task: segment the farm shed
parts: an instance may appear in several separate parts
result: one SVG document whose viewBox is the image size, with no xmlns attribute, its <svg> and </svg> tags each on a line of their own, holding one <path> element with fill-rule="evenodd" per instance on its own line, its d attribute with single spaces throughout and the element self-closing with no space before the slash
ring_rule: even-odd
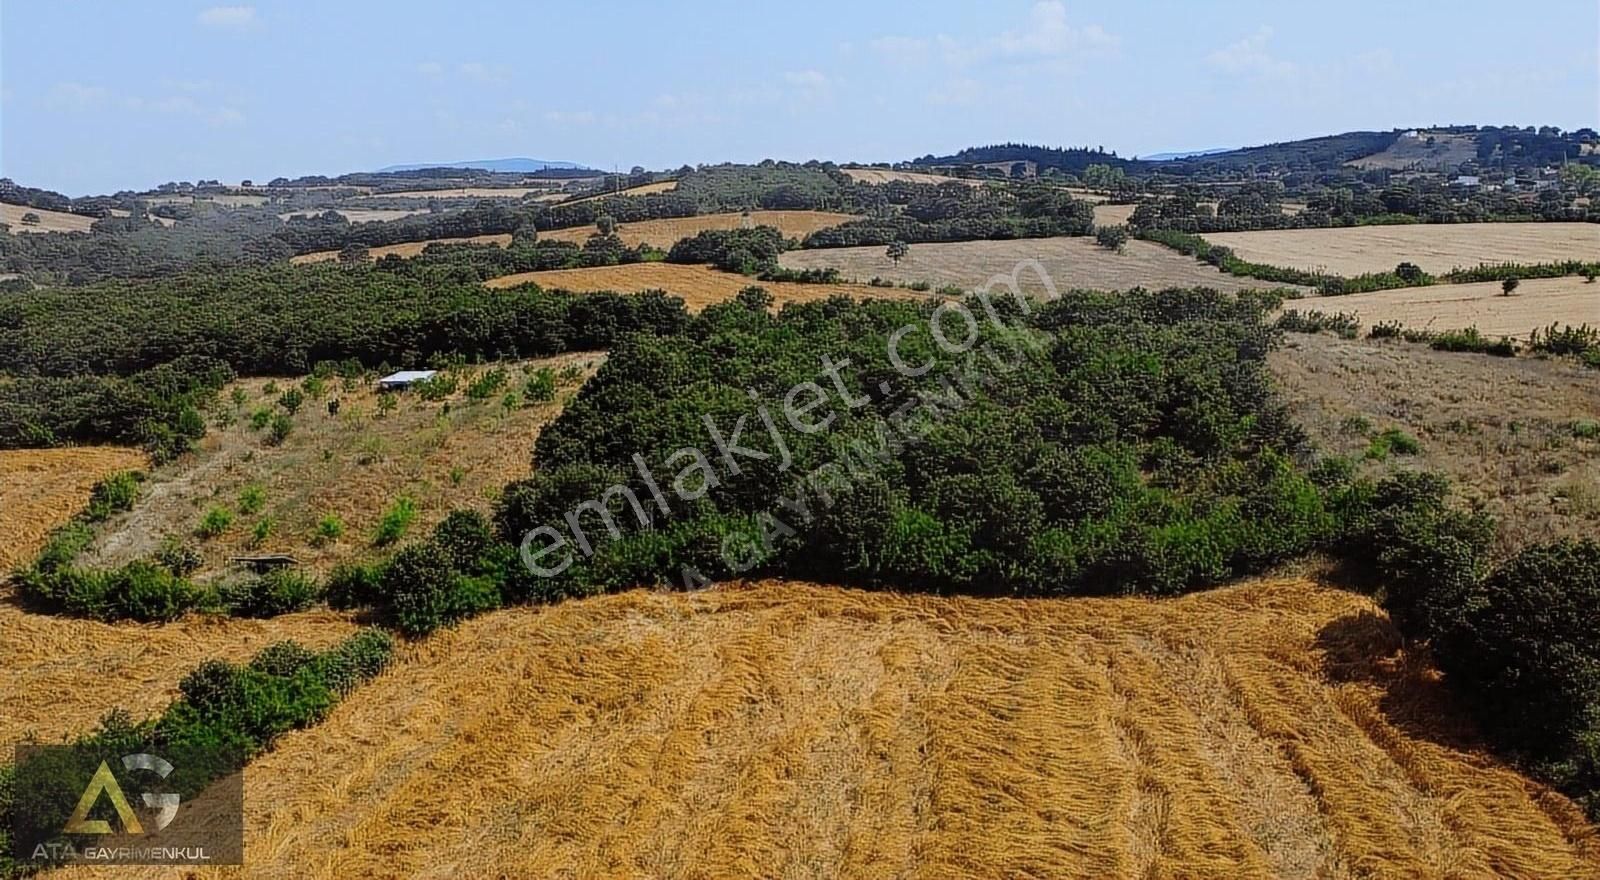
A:
<svg viewBox="0 0 1600 880">
<path fill-rule="evenodd" d="M 416 383 L 430 379 L 437 374 L 435 370 L 412 370 L 410 371 L 400 371 L 379 379 L 377 384 L 379 391 L 395 391 L 406 390 Z"/>
</svg>

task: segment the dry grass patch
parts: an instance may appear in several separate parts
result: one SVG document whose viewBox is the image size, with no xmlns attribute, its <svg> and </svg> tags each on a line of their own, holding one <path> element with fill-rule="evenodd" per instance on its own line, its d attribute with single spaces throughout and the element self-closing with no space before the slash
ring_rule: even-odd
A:
<svg viewBox="0 0 1600 880">
<path fill-rule="evenodd" d="M 491 244 L 503 247 L 511 242 L 511 234 L 489 234 L 465 237 L 440 238 L 369 248 L 368 255 L 370 259 L 376 260 L 392 254 L 404 258 L 418 256 L 429 244 Z M 334 250 L 301 254 L 291 258 L 291 263 L 300 264 L 330 261 L 337 259 L 339 252 Z"/>
<path fill-rule="evenodd" d="M 1344 164 L 1363 170 L 1383 169 L 1400 171 L 1415 168 L 1435 170 L 1452 170 L 1463 163 L 1477 158 L 1476 135 L 1421 131 L 1418 137 L 1400 137 L 1385 150 L 1362 158 L 1349 161 Z"/>
<path fill-rule="evenodd" d="M 486 199 L 504 198 L 511 199 L 519 199 L 530 194 L 550 192 L 551 186 L 540 187 L 462 187 L 428 190 L 415 190 L 375 193 L 362 198 L 383 198 Z"/>
<path fill-rule="evenodd" d="M 252 428 L 249 417 L 258 408 L 282 413 L 275 403 L 281 391 L 298 386 L 297 380 L 245 379 L 236 384 L 248 401 L 235 409 L 229 388 L 220 397 L 235 423 L 211 428 L 199 450 L 153 472 L 133 510 L 107 521 L 81 560 L 88 566 L 112 566 L 153 554 L 168 535 L 187 541 L 203 552 L 202 580 L 226 570 L 228 557 L 248 553 L 291 553 L 314 571 L 324 572 L 337 563 L 385 553 L 372 545 L 382 515 L 403 496 L 411 499 L 417 511 L 406 535 L 423 535 L 453 509 L 470 508 L 487 512 L 501 486 L 530 474 L 532 449 L 541 427 L 558 415 L 562 404 L 600 364 L 601 354 L 573 354 L 506 366 L 506 386 L 481 402 L 465 398 L 466 378 L 447 400 L 430 402 L 411 392 L 392 396 L 396 409 L 386 414 L 379 410 L 380 397 L 368 382 L 345 392 L 336 378 L 328 380 L 328 396 L 342 402 L 338 415 L 328 414 L 325 401 L 307 398 L 294 419 L 294 429 L 280 446 L 266 445 L 266 431 Z M 501 400 L 507 391 L 521 392 L 531 372 L 543 366 L 559 371 L 569 365 L 578 369 L 578 377 L 561 382 L 556 401 L 505 410 Z M 201 541 L 194 533 L 203 516 L 215 506 L 231 511 L 234 520 L 222 535 Z M 344 536 L 327 542 L 316 539 L 322 518 L 337 516 Z M 248 511 L 241 498 L 254 486 L 262 496 L 258 511 Z M 268 536 L 256 545 L 252 531 L 263 519 L 271 522 Z M 497 365 L 471 368 L 480 374 Z"/>
<path fill-rule="evenodd" d="M 683 298 L 690 310 L 697 311 L 713 304 L 730 300 L 746 287 L 759 286 L 770 292 L 778 304 L 819 300 L 840 294 L 859 298 L 918 297 L 931 295 L 903 289 L 874 287 L 862 284 L 806 284 L 783 282 L 763 282 L 747 276 L 717 270 L 708 266 L 647 262 L 636 264 L 513 274 L 485 281 L 486 285 L 495 288 L 507 288 L 531 282 L 546 289 L 579 292 L 611 291 L 629 293 L 658 289 Z"/>
<path fill-rule="evenodd" d="M 0 450 L 0 580 L 15 567 L 30 562 L 42 547 L 49 533 L 83 511 L 88 502 L 91 489 L 96 482 L 119 471 L 144 469 L 147 465 L 147 457 L 140 450 L 118 447 L 69 447 L 48 449 Z"/>
<path fill-rule="evenodd" d="M 786 237 L 802 238 L 816 231 L 861 219 L 860 215 L 815 211 L 751 211 L 748 216 L 739 212 L 722 213 L 617 224 L 616 233 L 629 248 L 648 243 L 665 250 L 681 239 L 691 237 L 704 230 L 725 230 L 742 228 L 746 226 L 770 226 L 779 229 Z M 567 241 L 581 245 L 598 231 L 594 225 L 539 232 L 539 240 Z"/>
<path fill-rule="evenodd" d="M 1475 326 L 1486 335 L 1526 338 L 1532 330 L 1553 324 L 1600 324 L 1600 283 L 1587 283 L 1579 277 L 1523 280 L 1512 296 L 1503 296 L 1500 282 L 1448 284 L 1370 292 L 1325 298 L 1310 306 L 1325 311 L 1354 313 L 1367 325 L 1396 320 L 1413 329 L 1450 330 Z M 1306 308 L 1310 300 L 1287 302 L 1288 308 Z"/>
<path fill-rule="evenodd" d="M 862 282 L 877 277 L 897 282 L 927 282 L 936 288 L 949 284 L 971 290 L 1031 259 L 1043 266 L 1058 291 L 1074 288 L 1125 289 L 1137 286 L 1152 288 L 1204 286 L 1229 291 L 1267 286 L 1263 282 L 1226 275 L 1213 268 L 1159 245 L 1136 240 L 1128 242 L 1121 254 L 1098 247 L 1092 237 L 1057 237 L 1053 238 L 913 244 L 898 266 L 888 258 L 882 246 L 799 250 L 783 253 L 779 263 L 790 268 L 838 268 L 845 277 Z M 1037 295 L 1047 289 L 1032 270 L 1024 270 L 1020 278 L 1023 289 Z"/>
<path fill-rule="evenodd" d="M 1418 224 L 1321 229 L 1277 230 L 1205 234 L 1207 242 L 1232 248 L 1239 257 L 1249 261 L 1347 276 L 1373 272 L 1392 271 L 1400 262 L 1412 262 L 1431 274 L 1442 274 L 1454 268 L 1469 268 L 1485 263 L 1535 263 L 1595 259 L 1600 252 L 1600 224 L 1527 222 L 1523 223 Z"/>
<path fill-rule="evenodd" d="M 931 184 L 940 184 L 950 182 L 957 182 L 975 187 L 982 186 L 984 181 L 976 179 L 959 178 L 943 175 L 922 172 L 900 171 L 876 168 L 843 168 L 839 169 L 856 182 L 871 184 L 882 184 L 892 182 L 901 182 Z"/>
<path fill-rule="evenodd" d="M 107 711 L 122 707 L 139 719 L 161 712 L 176 696 L 180 678 L 204 661 L 218 658 L 242 663 L 270 643 L 291 638 L 315 649 L 327 648 L 359 628 L 347 615 L 326 611 L 301 612 L 266 620 L 248 620 L 196 614 L 168 624 L 104 623 L 25 612 L 16 606 L 11 596 L 0 596 L 0 748 L 8 749 L 32 732 L 43 742 L 54 742 L 88 732 Z"/>
<path fill-rule="evenodd" d="M 1600 384 L 1594 370 L 1559 361 L 1440 352 L 1400 341 L 1344 340 L 1328 335 L 1288 334 L 1286 347 L 1271 353 L 1269 363 L 1299 422 L 1325 451 L 1361 458 L 1375 433 L 1395 426 L 1420 440 L 1420 455 L 1364 462 L 1369 473 L 1395 467 L 1427 468 L 1449 474 L 1468 503 L 1481 506 L 1499 520 L 1498 550 L 1503 555 L 1530 542 L 1600 533 L 1600 440 L 1580 437 L 1574 423 L 1600 419 Z"/>
<path fill-rule="evenodd" d="M 0 203 L 0 223 L 8 224 L 11 234 L 55 232 L 88 232 L 96 218 L 72 213 L 52 211 L 27 206 L 4 203 Z M 37 215 L 40 221 L 36 224 L 23 224 L 23 217 L 30 214 Z"/>
<path fill-rule="evenodd" d="M 677 180 L 667 180 L 626 188 L 616 191 L 609 191 L 597 193 L 563 202 L 563 204 L 576 204 L 616 196 L 638 196 L 668 192 L 676 189 L 678 184 Z"/>
<path fill-rule="evenodd" d="M 1093 211 L 1093 222 L 1097 225 L 1123 225 L 1128 223 L 1138 205 L 1122 204 L 1117 205 L 1101 203 L 1095 205 Z"/>
<path fill-rule="evenodd" d="M 1311 878 L 1491 876 L 1594 878 L 1600 843 L 1573 803 L 1479 753 L 1434 676 L 1401 648 L 1397 633 L 1369 599 L 1296 579 L 1261 580 L 1175 600 L 977 600 L 768 583 L 687 594 L 636 592 L 488 615 L 412 646 L 394 667 L 338 705 L 322 725 L 286 736 L 247 772 L 247 864 L 228 876 L 325 878 L 434 876 Z"/>
</svg>

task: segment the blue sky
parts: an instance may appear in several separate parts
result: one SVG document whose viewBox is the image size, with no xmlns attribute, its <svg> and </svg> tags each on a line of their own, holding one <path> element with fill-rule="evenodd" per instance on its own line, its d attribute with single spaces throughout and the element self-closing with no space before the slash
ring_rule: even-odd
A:
<svg viewBox="0 0 1600 880">
<path fill-rule="evenodd" d="M 77 195 L 203 177 L 230 181 L 372 169 L 389 164 L 519 156 L 576 161 L 607 168 L 775 158 L 886 161 L 1010 140 L 1057 145 L 1102 145 L 1123 155 L 1258 143 L 1349 130 L 1451 123 L 1600 126 L 1600 5 L 1593 0 L 1554 0 L 1517 6 L 1499 2 L 1166 2 L 830 2 L 563 3 L 262 0 L 248 4 L 7 0 L 0 7 L 0 176 Z"/>
</svg>

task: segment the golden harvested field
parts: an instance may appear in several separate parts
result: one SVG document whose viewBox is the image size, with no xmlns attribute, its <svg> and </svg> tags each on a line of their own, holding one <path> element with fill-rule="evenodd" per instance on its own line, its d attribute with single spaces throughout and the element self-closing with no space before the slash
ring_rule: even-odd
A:
<svg viewBox="0 0 1600 880">
<path fill-rule="evenodd" d="M 71 213 L 52 211 L 25 206 L 6 203 L 0 203 L 0 223 L 8 224 L 11 234 L 55 232 L 87 232 L 96 218 Z M 21 218 L 30 213 L 38 215 L 40 223 L 34 225 L 24 225 Z"/>
<path fill-rule="evenodd" d="M 613 196 L 639 196 L 673 191 L 678 185 L 676 180 L 667 180 L 623 189 L 613 192 L 603 192 L 567 201 L 562 204 L 575 204 Z"/>
<path fill-rule="evenodd" d="M 418 198 L 457 199 L 464 198 L 487 199 L 501 198 L 518 199 L 530 194 L 548 192 L 552 187 L 544 186 L 540 187 L 460 187 L 456 188 L 375 193 L 364 197 L 371 198 Z"/>
<path fill-rule="evenodd" d="M 1460 497 L 1494 515 L 1498 522 L 1497 552 L 1504 556 L 1531 543 L 1600 534 L 1600 441 L 1575 436 L 1574 421 L 1600 417 L 1600 384 L 1594 370 L 1561 359 L 1511 358 L 1435 351 L 1425 345 L 1392 340 L 1344 340 L 1329 334 L 1286 334 L 1285 346 L 1269 354 L 1269 364 L 1296 420 L 1325 452 L 1353 457 L 1372 477 L 1392 468 L 1424 468 L 1449 474 Z M 1372 434 L 1396 426 L 1420 441 L 1420 454 L 1377 462 L 1363 459 Z"/>
<path fill-rule="evenodd" d="M 872 184 L 882 184 L 892 182 L 901 182 L 935 184 L 950 182 L 960 182 L 974 187 L 983 186 L 983 181 L 922 172 L 899 171 L 877 168 L 841 168 L 843 172 L 856 182 Z"/>
<path fill-rule="evenodd" d="M 42 547 L 48 533 L 81 512 L 88 502 L 91 489 L 96 482 L 118 471 L 145 469 L 147 457 L 140 450 L 118 447 L 69 447 L 49 449 L 0 450 L 0 580 L 15 567 L 30 561 Z"/>
<path fill-rule="evenodd" d="M 1138 240 L 1129 241 L 1121 254 L 1098 247 L 1092 237 L 1058 237 L 1054 238 L 919 244 L 910 245 L 909 255 L 895 265 L 880 247 L 791 250 L 780 256 L 780 265 L 793 268 L 838 268 L 845 278 L 862 281 L 877 277 L 896 282 L 927 281 L 936 288 L 954 284 L 970 291 L 999 274 L 1007 275 L 1023 261 L 1034 260 L 1044 267 L 1058 292 L 1073 288 L 1125 289 L 1137 286 L 1149 288 L 1205 286 L 1227 291 L 1268 286 L 1263 282 L 1228 275 L 1162 246 Z M 1021 288 L 1037 296 L 1047 289 L 1032 269 L 1021 272 Z"/>
<path fill-rule="evenodd" d="M 1097 225 L 1122 225 L 1128 222 L 1138 205 L 1131 204 L 1117 205 L 1101 203 L 1094 206 L 1093 222 Z"/>
<path fill-rule="evenodd" d="M 642 243 L 647 243 L 666 250 L 681 239 L 691 237 L 704 230 L 738 229 L 745 225 L 745 216 L 740 211 L 681 218 L 662 219 L 618 224 L 616 233 L 628 247 L 636 247 Z M 765 225 L 775 227 L 787 237 L 802 238 L 816 231 L 860 219 L 860 215 L 815 211 L 752 211 L 749 215 L 749 226 Z M 539 232 L 539 240 L 569 241 L 581 245 L 597 232 L 595 225 Z"/>
<path fill-rule="evenodd" d="M 291 638 L 315 649 L 326 648 L 358 629 L 347 615 L 324 610 L 296 613 L 262 621 L 195 614 L 168 624 L 105 623 L 24 612 L 7 595 L 0 598 L 0 749 L 8 750 L 31 731 L 46 743 L 89 732 L 106 712 L 120 706 L 142 719 L 161 711 L 176 695 L 179 680 L 203 661 L 215 659 L 243 662 L 270 643 Z"/>
<path fill-rule="evenodd" d="M 1385 321 L 1398 321 L 1410 328 L 1441 330 L 1477 327 L 1483 334 L 1512 336 L 1525 339 L 1532 330 L 1553 324 L 1600 324 L 1600 283 L 1587 283 L 1580 277 L 1523 280 L 1513 296 L 1503 296 L 1500 283 L 1442 284 L 1287 302 L 1287 308 L 1314 308 L 1328 312 L 1349 312 L 1358 315 L 1365 326 Z"/>
<path fill-rule="evenodd" d="M 435 239 L 369 248 L 369 258 L 375 260 L 392 254 L 405 258 L 417 256 L 430 244 L 438 243 L 445 244 L 473 243 L 498 245 L 503 247 L 509 244 L 511 239 L 510 234 L 490 234 L 476 236 Z M 291 257 L 291 263 L 300 264 L 337 260 L 338 250 L 307 253 Z"/>
<path fill-rule="evenodd" d="M 1422 224 L 1324 229 L 1280 230 L 1206 234 L 1206 241 L 1231 248 L 1244 260 L 1309 270 L 1319 270 L 1347 276 L 1371 272 L 1391 271 L 1401 262 L 1410 261 L 1433 275 L 1487 263 L 1533 263 L 1569 260 L 1594 260 L 1600 252 L 1600 225 L 1585 223 L 1537 223 Z"/>
<path fill-rule="evenodd" d="M 485 282 L 487 286 L 504 289 L 531 281 L 546 289 L 560 289 L 576 292 L 611 291 L 629 293 L 660 289 L 683 298 L 691 311 L 698 311 L 709 305 L 730 300 L 746 287 L 759 286 L 767 290 L 778 304 L 819 300 L 840 294 L 858 298 L 919 298 L 933 295 L 897 288 L 882 288 L 861 284 L 805 284 L 786 282 L 764 282 L 735 273 L 723 272 L 708 266 L 649 262 L 638 264 L 523 273 L 499 277 Z"/>
<path fill-rule="evenodd" d="M 198 451 L 154 471 L 133 510 L 105 522 L 81 561 L 89 567 L 109 567 L 152 554 L 168 535 L 187 541 L 202 553 L 201 580 L 224 572 L 229 556 L 251 553 L 290 553 L 311 570 L 323 573 L 338 563 L 389 553 L 372 545 L 379 519 L 402 495 L 412 499 L 417 512 L 406 537 L 422 536 L 454 508 L 489 510 L 494 492 L 531 472 L 532 447 L 541 428 L 559 414 L 562 404 L 600 364 L 601 354 L 573 354 L 504 366 L 509 374 L 504 388 L 482 402 L 466 399 L 467 376 L 454 396 L 432 403 L 413 393 L 396 394 L 396 410 L 380 416 L 373 386 L 362 382 L 355 391 L 342 390 L 339 379 L 329 380 L 327 397 L 341 400 L 339 415 L 328 415 L 325 400 L 307 399 L 294 419 L 294 430 L 279 447 L 265 444 L 265 431 L 250 428 L 250 414 L 258 408 L 274 409 L 277 396 L 299 380 L 276 379 L 277 391 L 267 392 L 268 379 L 245 379 L 232 386 L 244 390 L 247 403 L 235 409 L 229 388 L 220 396 L 234 423 L 211 426 Z M 531 371 L 542 366 L 577 368 L 577 375 L 558 381 L 557 401 L 505 410 L 501 402 L 506 391 L 521 392 Z M 206 512 L 219 505 L 234 515 L 233 524 L 220 536 L 202 541 L 193 533 Z M 313 539 L 320 520 L 331 513 L 343 521 L 344 537 L 319 548 Z M 260 486 L 265 501 L 257 513 L 245 513 L 239 500 L 246 486 Z M 263 520 L 271 521 L 270 534 L 260 547 L 251 548 L 252 530 Z"/>
<path fill-rule="evenodd" d="M 958 599 L 770 583 L 685 594 L 641 591 L 487 615 L 413 646 L 394 667 L 341 703 L 321 725 L 287 735 L 247 770 L 246 866 L 225 871 L 235 877 L 898 877 L 1229 878 L 1487 877 L 1590 878 L 1600 877 L 1600 839 L 1573 803 L 1481 754 L 1430 670 L 1403 650 L 1395 630 L 1369 599 L 1300 580 L 1276 578 L 1177 599 L 1021 600 Z M 170 868 L 128 870 L 130 876 L 178 876 Z"/>
</svg>

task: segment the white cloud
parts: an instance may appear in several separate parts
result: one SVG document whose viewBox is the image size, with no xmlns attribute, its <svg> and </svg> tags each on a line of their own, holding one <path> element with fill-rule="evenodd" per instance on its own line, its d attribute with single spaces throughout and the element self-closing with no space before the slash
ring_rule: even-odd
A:
<svg viewBox="0 0 1600 880">
<path fill-rule="evenodd" d="M 427 76 L 436 76 L 441 75 L 444 71 L 444 65 L 436 61 L 427 61 L 418 64 L 416 68 L 417 72 Z"/>
<path fill-rule="evenodd" d="M 898 35 L 883 36 L 868 41 L 869 48 L 890 62 L 901 64 L 920 64 L 938 58 L 952 67 L 964 67 L 992 61 L 1024 62 L 1066 58 L 1083 52 L 1108 50 L 1119 46 L 1120 40 L 1097 24 L 1075 26 L 1069 23 L 1066 7 L 1060 0 L 1041 0 L 1032 6 L 1023 27 L 1005 30 L 998 35 L 973 39 L 960 39 L 942 34 L 930 38 Z"/>
<path fill-rule="evenodd" d="M 927 103 L 939 106 L 968 106 L 976 104 L 982 97 L 984 93 L 982 86 L 975 80 L 968 78 L 959 78 L 949 82 L 943 87 L 929 92 L 926 96 Z"/>
<path fill-rule="evenodd" d="M 235 108 L 229 107 L 223 107 L 212 113 L 208 120 L 215 126 L 235 126 L 244 124 L 246 120 L 245 114 Z"/>
<path fill-rule="evenodd" d="M 110 91 L 104 87 L 67 81 L 56 83 L 50 90 L 46 99 L 47 105 L 55 109 L 82 109 L 95 107 L 103 103 L 110 95 Z"/>
<path fill-rule="evenodd" d="M 567 126 L 580 125 L 584 126 L 591 125 L 596 121 L 597 115 L 592 111 L 560 111 L 552 110 L 544 113 L 543 117 L 545 121 L 554 125 L 560 125 Z"/>
<path fill-rule="evenodd" d="M 890 35 L 869 40 L 868 46 L 873 51 L 896 63 L 909 64 L 927 61 L 930 57 L 932 45 L 929 40 L 913 37 Z"/>
<path fill-rule="evenodd" d="M 1117 41 L 1097 24 L 1076 29 L 1068 24 L 1065 5 L 1057 0 L 1044 0 L 1035 4 L 1030 12 L 1028 26 L 1024 31 L 1007 31 L 985 47 L 1004 57 L 1058 57 L 1083 48 L 1103 48 L 1114 46 Z"/>
<path fill-rule="evenodd" d="M 457 68 L 458 73 L 466 78 L 480 83 L 491 84 L 500 84 L 506 82 L 508 78 L 508 71 L 503 66 L 493 66 L 480 62 L 474 61 L 459 64 Z"/>
<path fill-rule="evenodd" d="M 253 28 L 257 23 L 255 6 L 218 6 L 205 9 L 198 14 L 197 21 L 204 26 L 232 30 L 247 30 Z"/>
<path fill-rule="evenodd" d="M 1268 78 L 1285 78 L 1293 75 L 1297 69 L 1294 63 L 1274 57 L 1268 50 L 1267 46 L 1273 34 L 1273 28 L 1263 25 L 1254 33 L 1232 44 L 1209 54 L 1206 58 L 1206 63 L 1214 68 L 1231 74 L 1260 76 Z"/>
<path fill-rule="evenodd" d="M 814 68 L 801 71 L 789 71 L 784 74 L 784 79 L 789 85 L 801 88 L 819 88 L 826 87 L 829 83 L 828 77 Z"/>
</svg>

